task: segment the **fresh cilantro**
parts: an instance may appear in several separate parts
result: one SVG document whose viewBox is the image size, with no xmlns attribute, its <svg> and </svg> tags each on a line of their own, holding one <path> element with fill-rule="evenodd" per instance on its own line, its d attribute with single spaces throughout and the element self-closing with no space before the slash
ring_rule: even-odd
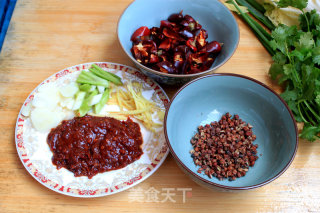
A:
<svg viewBox="0 0 320 213">
<path fill-rule="evenodd" d="M 315 99 L 315 101 L 320 107 L 320 94 L 318 94 Z"/>
<path fill-rule="evenodd" d="M 271 35 L 261 27 L 257 27 L 257 23 L 248 15 L 243 13 L 234 0 L 230 0 L 231 2 L 239 12 L 240 16 L 245 20 L 255 33 L 261 42 L 272 56 L 273 62 L 269 70 L 269 74 L 272 79 L 277 81 L 277 83 L 285 87 L 285 91 L 280 96 L 285 100 L 292 111 L 296 121 L 304 123 L 304 128 L 301 133 L 300 137 L 313 141 L 320 138 L 320 48 L 320 17 L 316 10 L 305 12 L 304 9 L 307 5 L 308 0 L 279 0 L 277 6 L 282 8 L 291 6 L 300 10 L 301 14 L 299 17 L 300 26 L 288 26 L 281 24 L 274 29 L 269 28 Z"/>
<path fill-rule="evenodd" d="M 306 139 L 310 141 L 315 141 L 316 139 L 320 139 L 320 137 L 318 135 L 320 132 L 320 127 L 309 125 L 311 124 L 306 124 L 303 129 L 299 136 Z"/>
<path fill-rule="evenodd" d="M 272 57 L 273 61 L 279 64 L 279 65 L 283 65 L 287 62 L 287 58 L 285 54 L 284 56 L 284 54 L 280 52 L 276 52 L 276 54 Z"/>
<path fill-rule="evenodd" d="M 300 24 L 300 28 L 304 31 L 308 31 L 308 24 L 311 29 L 316 29 L 318 25 L 319 27 L 320 25 L 320 17 L 317 12 L 316 10 L 313 10 L 308 13 L 300 15 L 299 18 Z"/>
<path fill-rule="evenodd" d="M 318 65 L 320 65 L 320 46 L 316 47 L 315 47 L 312 52 L 312 56 L 313 62 L 314 63 Z"/>
<path fill-rule="evenodd" d="M 269 44 L 276 51 L 272 58 L 274 62 L 271 66 L 269 72 L 272 79 L 277 79 L 279 84 L 286 85 L 286 90 L 280 96 L 285 100 L 292 111 L 297 121 L 306 123 L 300 137 L 312 141 L 319 138 L 320 128 L 320 55 L 320 16 L 314 11 L 305 13 L 301 14 L 300 19 L 299 31 L 297 26 L 289 27 L 284 25 L 280 25 L 271 33 L 272 39 Z M 280 0 L 277 6 L 284 7 L 290 5 L 302 10 L 304 7 L 304 1 L 292 1 Z"/>
<path fill-rule="evenodd" d="M 289 91 L 291 90 L 287 90 L 281 94 L 281 96 L 286 102 L 293 101 L 297 100 L 298 96 L 297 92 L 298 91 L 294 90 Z"/>
<path fill-rule="evenodd" d="M 269 73 L 272 79 L 274 80 L 278 77 L 283 73 L 283 67 L 282 65 L 277 63 L 273 63 L 270 68 L 269 71 Z"/>
<path fill-rule="evenodd" d="M 289 53 L 289 55 L 291 58 L 296 57 L 296 60 L 303 61 L 305 56 L 304 54 L 297 49 L 294 50 Z"/>
<path fill-rule="evenodd" d="M 314 45 L 315 43 L 313 39 L 313 34 L 311 32 L 307 32 L 302 34 L 301 35 L 299 39 L 299 46 L 297 47 L 301 48 L 306 49 L 311 49 Z"/>
</svg>

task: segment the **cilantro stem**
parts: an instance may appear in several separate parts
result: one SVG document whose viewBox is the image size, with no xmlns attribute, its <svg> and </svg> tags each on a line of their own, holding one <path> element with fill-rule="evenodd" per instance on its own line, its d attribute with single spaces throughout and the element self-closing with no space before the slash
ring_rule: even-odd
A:
<svg viewBox="0 0 320 213">
<path fill-rule="evenodd" d="M 306 20 L 307 24 L 308 32 L 310 32 L 310 26 L 309 21 L 307 17 L 305 11 L 304 13 L 303 9 L 301 9 L 302 13 Z"/>
<path fill-rule="evenodd" d="M 298 109 L 300 113 L 300 114 L 303 119 L 305 123 L 310 123 L 315 126 L 316 125 L 316 121 L 319 121 L 319 117 L 310 106 L 307 102 L 307 101 L 308 100 L 302 99 L 298 101 Z M 305 105 L 301 105 L 304 111 L 304 114 L 307 116 L 308 120 L 303 117 L 305 116 L 303 116 L 301 111 L 300 110 L 300 104 L 304 104 Z M 308 112 L 311 112 L 314 117 L 315 115 L 316 120 L 315 122 L 311 116 L 310 116 Z"/>
<path fill-rule="evenodd" d="M 302 120 L 303 120 L 304 123 L 309 123 L 304 117 L 304 116 L 301 111 L 300 104 L 299 102 L 297 105 L 298 110 Z"/>
<path fill-rule="evenodd" d="M 314 127 L 316 124 L 313 120 L 311 116 L 310 115 L 309 116 L 308 109 L 306 109 L 304 105 L 302 105 L 303 111 L 304 109 L 304 114 L 307 116 L 308 120 L 307 122 L 312 124 Z"/>
<path fill-rule="evenodd" d="M 298 73 L 297 73 L 296 69 L 293 69 L 293 76 L 296 82 L 300 87 L 301 85 L 301 80 Z M 286 56 L 288 57 L 290 63 L 294 68 L 294 62 L 291 57 L 289 53 L 287 42 L 285 41 Z"/>
<path fill-rule="evenodd" d="M 303 101 L 303 102 L 313 115 L 317 120 L 318 122 L 320 119 L 320 118 L 310 105 L 309 105 L 307 101 Z"/>
</svg>

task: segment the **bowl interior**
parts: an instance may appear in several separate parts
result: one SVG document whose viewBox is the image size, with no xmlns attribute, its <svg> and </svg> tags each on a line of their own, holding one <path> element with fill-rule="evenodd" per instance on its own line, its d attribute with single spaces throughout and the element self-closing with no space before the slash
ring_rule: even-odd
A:
<svg viewBox="0 0 320 213">
<path fill-rule="evenodd" d="M 184 15 L 189 14 L 203 26 L 203 28 L 207 30 L 208 34 L 208 41 L 216 40 L 217 41 L 224 44 L 221 52 L 212 66 L 213 67 L 217 66 L 223 63 L 231 57 L 238 44 L 239 36 L 238 26 L 232 14 L 223 4 L 216 0 L 151 0 L 135 0 L 125 11 L 119 20 L 118 29 L 118 37 L 120 42 L 128 56 L 137 63 L 133 57 L 130 51 L 132 44 L 130 40 L 131 36 L 135 30 L 142 26 L 153 27 L 160 27 L 160 20 L 166 20 L 172 13 L 179 13 L 182 9 Z"/>
<path fill-rule="evenodd" d="M 180 91 L 174 99 L 167 113 L 166 124 L 166 128 L 168 139 L 174 153 L 183 165 L 202 178 L 216 184 L 232 187 L 246 187 L 261 184 L 275 177 L 285 169 L 293 157 L 295 152 L 297 143 L 296 132 L 296 125 L 284 103 L 273 92 L 261 85 L 251 80 L 242 77 L 230 75 L 221 75 L 217 74 L 199 79 L 190 84 Z M 196 167 L 189 152 L 192 148 L 190 140 L 196 132 L 198 126 L 219 120 L 225 112 L 230 112 L 232 115 L 237 114 L 246 122 L 253 126 L 253 133 L 258 137 L 253 143 L 259 145 L 257 150 L 259 158 L 253 167 L 251 167 L 245 176 L 232 181 L 225 180 L 221 181 L 214 177 L 211 179 L 205 175 L 196 173 L 199 167 Z"/>
</svg>

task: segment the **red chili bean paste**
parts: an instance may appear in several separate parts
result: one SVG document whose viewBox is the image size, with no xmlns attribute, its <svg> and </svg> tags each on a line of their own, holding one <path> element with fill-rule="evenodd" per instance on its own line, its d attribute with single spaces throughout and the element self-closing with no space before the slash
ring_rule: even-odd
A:
<svg viewBox="0 0 320 213">
<path fill-rule="evenodd" d="M 82 176 L 86 176 L 90 179 L 97 174 L 112 170 L 120 169 L 135 161 L 140 158 L 143 153 L 141 146 L 143 142 L 143 140 L 139 124 L 133 121 L 129 118 L 125 121 L 120 121 L 114 118 L 106 117 L 85 116 L 83 117 L 76 117 L 71 120 L 65 120 L 58 126 L 49 133 L 47 140 L 48 145 L 53 153 L 52 162 L 59 169 L 63 167 L 74 173 L 74 177 Z"/>
</svg>

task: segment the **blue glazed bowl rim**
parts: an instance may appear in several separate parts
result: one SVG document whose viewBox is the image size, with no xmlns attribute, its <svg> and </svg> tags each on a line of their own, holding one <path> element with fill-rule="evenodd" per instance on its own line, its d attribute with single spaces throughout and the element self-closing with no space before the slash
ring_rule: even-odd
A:
<svg viewBox="0 0 320 213">
<path fill-rule="evenodd" d="M 176 161 L 190 174 L 201 181 L 213 186 L 224 189 L 229 190 L 246 190 L 251 189 L 258 188 L 267 184 L 273 181 L 282 175 L 289 167 L 293 161 L 295 157 L 297 151 L 299 138 L 298 133 L 297 125 L 293 115 L 290 109 L 285 101 L 273 90 L 265 84 L 257 80 L 247 76 L 237 74 L 229 73 L 216 73 L 197 78 L 187 83 L 178 90 L 173 97 L 170 102 L 166 109 L 164 121 L 164 129 L 166 141 L 169 148 L 170 152 Z M 215 77 L 216 76 L 225 76 L 241 78 L 251 81 L 262 86 L 274 94 L 284 105 L 289 113 L 295 128 L 295 135 L 296 135 L 294 152 L 289 161 L 283 169 L 277 174 L 273 177 L 261 183 L 249 186 L 241 187 L 226 186 L 209 181 L 203 178 L 188 168 L 179 158 L 176 154 L 170 143 L 168 136 L 167 129 L 167 121 L 168 113 L 170 109 L 171 105 L 180 92 L 190 85 L 196 82 L 205 78 Z"/>
<path fill-rule="evenodd" d="M 233 14 L 224 4 L 217 0 L 216 2 L 222 5 L 227 11 L 231 16 L 231 17 L 234 21 L 236 23 L 237 41 L 236 45 L 229 57 L 225 58 L 220 64 L 214 67 L 202 72 L 193 74 L 169 74 L 160 72 L 152 69 L 138 62 L 132 55 L 133 54 L 128 53 L 122 44 L 120 40 L 119 33 L 120 22 L 121 20 L 128 8 L 138 0 L 135 0 L 129 4 L 123 11 L 118 20 L 117 27 L 117 37 L 121 47 L 126 54 L 136 65 L 140 66 L 145 70 L 154 74 L 167 77 L 183 78 L 188 77 L 195 77 L 203 75 L 211 72 L 218 69 L 219 68 L 225 64 L 234 54 L 238 47 L 240 40 L 240 36 L 239 25 L 235 18 Z"/>
</svg>

